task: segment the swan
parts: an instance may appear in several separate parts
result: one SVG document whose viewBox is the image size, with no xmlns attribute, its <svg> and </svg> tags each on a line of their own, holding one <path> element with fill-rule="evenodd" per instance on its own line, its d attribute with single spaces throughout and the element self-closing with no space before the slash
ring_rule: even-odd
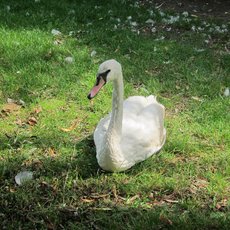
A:
<svg viewBox="0 0 230 230">
<path fill-rule="evenodd" d="M 165 143 L 166 137 L 166 130 L 164 127 L 164 119 L 165 109 L 163 105 L 157 102 L 156 97 L 152 95 L 147 97 L 141 96 L 133 96 L 123 101 L 123 81 L 122 68 L 120 63 L 113 59 L 103 62 L 99 67 L 96 83 L 88 94 L 88 99 L 94 98 L 103 86 L 108 82 L 113 82 L 112 108 L 112 112 L 104 118 L 101 119 L 94 132 L 94 140 L 96 147 L 96 157 L 99 165 L 103 170 L 113 172 L 119 172 L 124 171 L 130 168 L 134 165 L 146 159 L 155 153 L 159 152 Z"/>
</svg>

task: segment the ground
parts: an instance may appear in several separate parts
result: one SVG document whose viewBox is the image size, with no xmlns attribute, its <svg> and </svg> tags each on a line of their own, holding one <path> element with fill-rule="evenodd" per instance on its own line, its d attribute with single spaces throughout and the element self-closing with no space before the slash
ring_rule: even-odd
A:
<svg viewBox="0 0 230 230">
<path fill-rule="evenodd" d="M 168 0 L 164 1 L 151 1 L 155 4 L 160 8 L 167 10 L 169 10 L 178 12 L 182 12 L 186 11 L 190 13 L 206 19 L 208 18 L 211 19 L 215 18 L 226 21 L 229 21 L 230 13 L 230 2 L 227 0 L 208 0 L 204 1 L 194 0 L 185 0 L 179 1 Z M 150 1 L 142 1 L 145 2 L 152 2 Z"/>
<path fill-rule="evenodd" d="M 0 229 L 7 229 L 229 229 L 230 221 L 230 123 L 230 102 L 229 98 L 230 76 L 230 46 L 229 1 L 133 1 L 129 0 L 93 1 L 70 0 L 66 1 L 44 0 L 27 1 L 1 0 L 0 6 Z M 166 109 L 165 126 L 167 130 L 167 140 L 161 152 L 123 173 L 109 173 L 100 169 L 95 158 L 96 152 L 92 134 L 98 122 L 111 111 L 111 99 L 112 87 L 108 84 L 100 94 L 90 103 L 87 98 L 88 93 L 95 81 L 99 63 L 114 57 L 123 66 L 125 96 L 154 94 Z M 30 175 L 30 180 L 19 185 L 17 175 Z"/>
</svg>

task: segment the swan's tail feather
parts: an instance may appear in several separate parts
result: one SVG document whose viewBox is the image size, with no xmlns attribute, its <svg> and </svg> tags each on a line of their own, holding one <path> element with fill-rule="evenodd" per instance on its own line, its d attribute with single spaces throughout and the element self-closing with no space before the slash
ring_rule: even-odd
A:
<svg viewBox="0 0 230 230">
<path fill-rule="evenodd" d="M 152 95 L 151 95 L 147 97 L 146 98 L 148 103 L 157 103 L 157 101 L 156 96 Z"/>
</svg>

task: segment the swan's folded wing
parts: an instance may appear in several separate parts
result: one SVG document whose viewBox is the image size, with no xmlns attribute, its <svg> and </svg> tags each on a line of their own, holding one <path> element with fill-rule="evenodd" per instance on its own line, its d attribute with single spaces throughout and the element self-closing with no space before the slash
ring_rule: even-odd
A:
<svg viewBox="0 0 230 230">
<path fill-rule="evenodd" d="M 124 101 L 123 106 L 124 113 L 127 113 L 131 115 L 136 115 L 140 113 L 140 111 L 141 111 L 147 106 L 148 102 L 146 98 L 147 97 L 139 96 L 133 96 L 128 98 Z"/>
<path fill-rule="evenodd" d="M 127 157 L 134 158 L 136 162 L 142 161 L 153 154 L 157 152 L 161 149 L 163 145 L 165 140 L 166 132 L 164 128 L 164 116 L 165 110 L 163 105 L 159 104 L 154 96 L 149 97 L 145 98 L 147 104 L 141 108 L 137 114 L 129 113 L 129 110 L 125 110 L 123 119 L 122 140 L 122 150 L 126 153 Z"/>
</svg>

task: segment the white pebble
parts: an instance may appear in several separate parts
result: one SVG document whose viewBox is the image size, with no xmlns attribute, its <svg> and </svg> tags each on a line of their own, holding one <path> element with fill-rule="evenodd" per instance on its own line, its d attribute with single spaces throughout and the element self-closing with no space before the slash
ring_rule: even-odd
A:
<svg viewBox="0 0 230 230">
<path fill-rule="evenodd" d="M 150 24 L 154 24 L 155 23 L 152 19 L 148 19 L 148 21 L 147 19 L 145 23 Z"/>
<path fill-rule="evenodd" d="M 130 24 L 135 27 L 136 26 L 138 25 L 137 22 L 131 22 Z"/>
<path fill-rule="evenodd" d="M 188 12 L 186 11 L 181 14 L 185 17 L 188 17 Z"/>
<path fill-rule="evenodd" d="M 55 29 L 52 29 L 51 33 L 55 36 L 57 36 L 63 34 L 61 32 Z"/>
<path fill-rule="evenodd" d="M 94 50 L 93 50 L 90 55 L 92 57 L 93 57 L 98 53 Z"/>
<path fill-rule="evenodd" d="M 69 56 L 70 57 L 66 57 L 65 59 L 65 62 L 70 64 L 74 62 L 74 58 Z"/>
<path fill-rule="evenodd" d="M 74 36 L 75 34 L 75 32 L 74 31 L 70 31 L 69 34 L 69 36 Z"/>
<path fill-rule="evenodd" d="M 152 33 L 155 33 L 156 32 L 156 28 L 154 26 L 151 30 Z"/>
<path fill-rule="evenodd" d="M 228 87 L 227 87 L 224 92 L 224 96 L 226 97 L 230 96 L 230 91 Z"/>
<path fill-rule="evenodd" d="M 27 171 L 21 171 L 23 172 L 19 172 L 15 177 L 15 182 L 19 185 L 21 185 L 25 182 L 33 179 L 33 172 Z"/>
</svg>

